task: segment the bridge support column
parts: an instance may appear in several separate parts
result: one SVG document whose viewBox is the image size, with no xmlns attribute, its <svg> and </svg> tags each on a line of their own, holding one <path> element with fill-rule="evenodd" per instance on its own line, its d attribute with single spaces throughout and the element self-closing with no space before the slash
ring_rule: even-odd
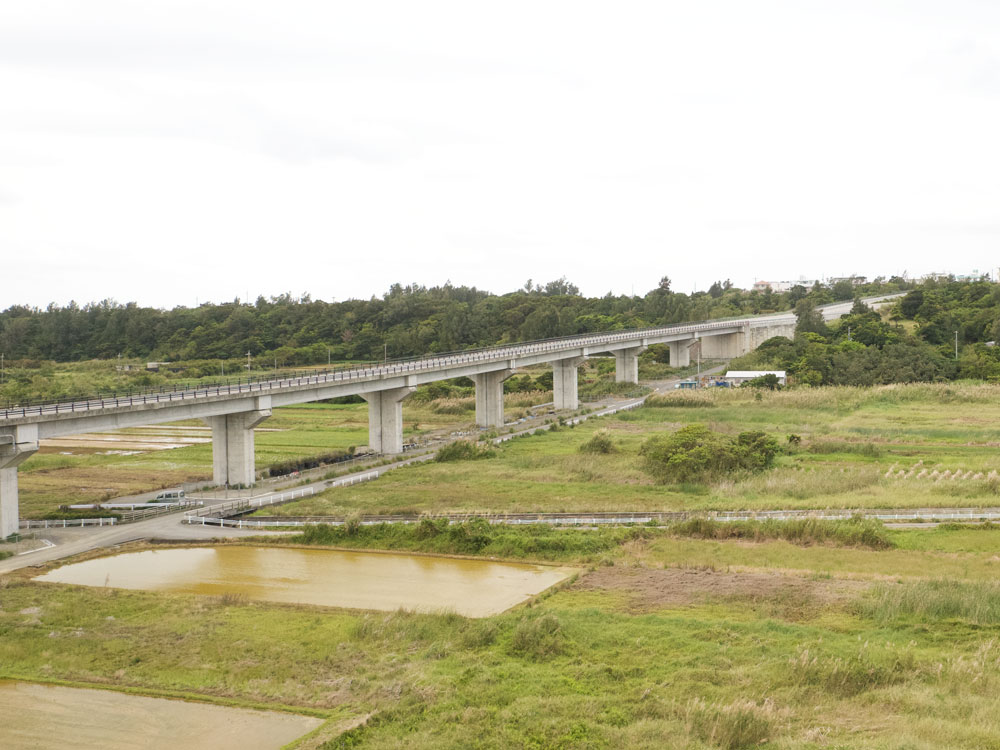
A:
<svg viewBox="0 0 1000 750">
<path fill-rule="evenodd" d="M 703 358 L 729 359 L 741 356 L 751 351 L 751 343 L 750 327 L 747 325 L 734 332 L 713 335 L 708 331 L 702 332 L 701 337 Z"/>
<path fill-rule="evenodd" d="M 647 349 L 646 345 L 620 350 L 614 352 L 616 364 L 616 382 L 634 383 L 638 384 L 638 359 L 640 354 Z"/>
<path fill-rule="evenodd" d="M 577 367 L 585 361 L 586 357 L 575 357 L 566 359 L 552 361 L 553 372 L 554 406 L 555 410 L 574 410 L 579 408 Z"/>
<path fill-rule="evenodd" d="M 668 343 L 670 354 L 670 366 L 676 368 L 690 366 L 690 348 L 696 339 L 686 339 L 679 341 Z"/>
<path fill-rule="evenodd" d="M 270 408 L 219 416 L 209 417 L 204 420 L 212 429 L 213 451 L 213 481 L 218 486 L 253 486 L 256 480 L 254 428 L 272 414 Z"/>
<path fill-rule="evenodd" d="M 513 374 L 513 370 L 509 369 L 501 370 L 474 375 L 476 402 L 476 424 L 481 427 L 503 427 L 504 421 L 503 382 Z"/>
<path fill-rule="evenodd" d="M 360 394 L 369 403 L 369 448 L 378 453 L 388 454 L 401 453 L 403 449 L 402 401 L 414 391 L 414 386 L 397 388 Z"/>
<path fill-rule="evenodd" d="M 17 467 L 38 450 L 38 425 L 25 425 L 0 434 L 0 541 L 17 532 L 19 525 L 19 508 Z"/>
</svg>

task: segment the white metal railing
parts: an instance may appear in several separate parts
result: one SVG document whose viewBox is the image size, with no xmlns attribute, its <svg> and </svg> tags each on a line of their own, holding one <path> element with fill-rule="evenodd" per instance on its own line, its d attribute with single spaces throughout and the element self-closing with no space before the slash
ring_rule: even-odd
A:
<svg viewBox="0 0 1000 750">
<path fill-rule="evenodd" d="M 657 512 L 573 514 L 564 513 L 499 516 L 491 514 L 465 514 L 426 517 L 457 523 L 479 518 L 495 525 L 525 525 L 588 526 L 641 524 L 683 521 L 692 518 L 705 518 L 721 522 L 733 522 L 770 519 L 784 521 L 807 518 L 822 520 L 846 520 L 858 515 L 871 519 L 889 522 L 924 521 L 987 521 L 1000 520 L 1000 508 L 992 509 L 947 509 L 910 511 L 903 509 L 888 511 L 781 511 L 700 513 L 696 512 Z M 317 525 L 342 525 L 346 522 L 338 517 L 322 518 L 293 518 L 279 518 L 261 519 L 230 519 L 216 518 L 204 519 L 207 524 L 244 529 L 281 527 L 296 528 Z M 361 519 L 361 525 L 375 525 L 383 523 L 396 523 L 411 524 L 420 522 L 425 517 L 401 517 L 381 518 Z"/>
<path fill-rule="evenodd" d="M 45 520 L 23 519 L 19 521 L 19 528 L 24 529 L 38 529 L 65 528 L 89 526 L 111 526 L 122 523 L 115 518 L 111 517 L 107 518 L 95 518 L 63 519 Z"/>
<path fill-rule="evenodd" d="M 64 506 L 71 510 L 85 510 L 89 509 L 98 510 L 130 511 L 150 509 L 166 509 L 175 510 L 204 505 L 203 501 L 197 500 L 191 500 L 182 502 L 166 503 L 147 502 L 125 503 L 108 502 L 102 503 L 78 504 Z"/>
<path fill-rule="evenodd" d="M 227 526 L 240 528 L 253 527 L 253 522 L 243 519 L 231 520 L 230 516 L 242 514 L 265 507 L 281 504 L 315 494 L 315 487 L 311 486 L 285 493 L 243 499 L 206 507 L 194 513 L 185 514 L 183 522 L 190 524 Z M 349 486 L 377 479 L 380 475 L 379 470 L 363 474 L 331 480 L 325 483 L 327 488 Z"/>
</svg>

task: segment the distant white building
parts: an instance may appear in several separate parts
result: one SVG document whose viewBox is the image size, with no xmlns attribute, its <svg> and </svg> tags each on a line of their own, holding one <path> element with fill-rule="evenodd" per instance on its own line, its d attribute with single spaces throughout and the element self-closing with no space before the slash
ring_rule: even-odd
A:
<svg viewBox="0 0 1000 750">
<path fill-rule="evenodd" d="M 837 283 L 845 281 L 849 282 L 854 286 L 859 286 L 867 283 L 867 278 L 863 276 L 853 275 L 854 276 L 836 277 L 832 277 L 827 281 L 831 286 Z"/>
<path fill-rule="evenodd" d="M 726 371 L 725 380 L 731 385 L 738 386 L 747 381 L 767 375 L 772 374 L 776 376 L 780 385 L 786 385 L 786 371 Z"/>
<path fill-rule="evenodd" d="M 769 289 L 775 293 L 784 293 L 789 291 L 795 286 L 801 286 L 807 289 L 811 289 L 816 282 L 816 280 L 799 279 L 801 280 L 783 281 L 756 281 L 753 286 L 753 290 L 763 292 Z"/>
</svg>

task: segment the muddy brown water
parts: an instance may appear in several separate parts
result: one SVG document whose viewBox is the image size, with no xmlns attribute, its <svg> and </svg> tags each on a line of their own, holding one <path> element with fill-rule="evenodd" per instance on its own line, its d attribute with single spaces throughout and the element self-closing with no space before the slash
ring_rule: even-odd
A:
<svg viewBox="0 0 1000 750">
<path fill-rule="evenodd" d="M 155 550 L 127 553 L 67 565 L 35 578 L 48 582 L 209 595 L 235 595 L 257 600 L 388 611 L 401 609 L 424 612 L 451 612 L 470 617 L 483 617 L 502 612 L 568 577 L 575 571 L 569 568 L 400 554 L 268 547 L 223 546 Z"/>
<path fill-rule="evenodd" d="M 280 712 L 236 708 L 177 700 L 130 695 L 111 691 L 0 680 L 0 704 L 3 708 L 3 720 L 0 724 L 0 746 L 6 750 L 38 750 L 42 748 L 100 748 L 104 750 L 130 750 L 141 747 L 150 750 L 214 750 L 218 748 L 239 748 L 243 750 L 275 750 L 320 726 L 322 719 Z"/>
</svg>

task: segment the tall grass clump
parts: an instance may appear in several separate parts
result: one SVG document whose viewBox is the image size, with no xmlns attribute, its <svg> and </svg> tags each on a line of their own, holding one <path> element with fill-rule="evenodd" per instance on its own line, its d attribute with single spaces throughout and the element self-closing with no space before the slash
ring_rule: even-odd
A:
<svg viewBox="0 0 1000 750">
<path fill-rule="evenodd" d="M 686 706 L 683 713 L 687 732 L 706 743 L 727 750 L 739 750 L 756 747 L 766 742 L 774 731 L 776 713 L 773 703 L 766 701 L 759 704 L 749 700 L 738 700 L 730 704 L 708 703 L 700 698 L 693 698 Z"/>
<path fill-rule="evenodd" d="M 591 438 L 580 445 L 579 449 L 581 453 L 604 454 L 610 454 L 616 452 L 616 447 L 610 433 L 607 429 L 599 429 Z"/>
<path fill-rule="evenodd" d="M 504 405 L 508 408 L 528 407 L 543 403 L 552 399 L 551 391 L 534 390 L 507 394 L 504 395 Z"/>
<path fill-rule="evenodd" d="M 881 583 L 874 586 L 867 595 L 856 602 L 857 613 L 880 622 L 887 623 L 909 618 L 924 621 L 961 620 L 978 625 L 1000 625 L 1000 582 L 960 582 L 949 580 L 932 580 L 898 584 Z"/>
<path fill-rule="evenodd" d="M 491 524 L 484 519 L 476 519 L 462 523 L 450 523 L 448 519 L 425 518 L 415 524 L 397 523 L 380 523 L 350 528 L 346 525 L 319 524 L 305 527 L 301 533 L 274 539 L 275 544 L 287 543 L 321 546 L 337 546 L 353 548 L 416 551 L 443 554 L 470 554 L 512 559 L 564 560 L 592 560 L 613 550 L 628 541 L 651 537 L 657 531 L 636 527 L 603 528 L 594 530 L 553 528 L 547 525 L 517 526 Z"/>
<path fill-rule="evenodd" d="M 783 521 L 771 519 L 727 522 L 704 518 L 695 518 L 671 525 L 668 529 L 672 535 L 717 540 L 739 539 L 758 542 L 775 539 L 783 540 L 799 545 L 827 544 L 883 550 L 896 547 L 881 522 L 861 517 L 844 521 L 834 521 L 806 518 Z"/>
<path fill-rule="evenodd" d="M 566 645 L 566 639 L 561 622 L 555 614 L 544 614 L 539 616 L 531 614 L 522 618 L 514 628 L 511 639 L 510 652 L 515 655 L 534 661 L 542 661 L 558 655 L 564 652 Z"/>
<path fill-rule="evenodd" d="M 691 391 L 686 389 L 672 394 L 658 395 L 652 395 L 645 400 L 643 406 L 649 408 L 711 408 L 717 405 L 715 399 L 705 391 Z"/>
<path fill-rule="evenodd" d="M 792 685 L 815 688 L 825 693 L 830 693 L 843 697 L 850 697 L 875 689 L 900 683 L 916 675 L 917 669 L 913 653 L 909 648 L 897 649 L 891 646 L 875 647 L 866 642 L 857 651 L 844 656 L 836 656 L 813 654 L 805 647 L 789 661 Z"/>
<path fill-rule="evenodd" d="M 445 462 L 491 458 L 496 456 L 496 451 L 489 447 L 469 440 L 459 440 L 447 444 L 438 451 L 434 461 Z"/>
<path fill-rule="evenodd" d="M 578 394 L 580 399 L 584 401 L 591 401 L 613 395 L 629 397 L 637 397 L 651 392 L 648 387 L 636 384 L 602 379 L 580 385 Z"/>
<path fill-rule="evenodd" d="M 430 401 L 429 406 L 431 411 L 437 414 L 448 415 L 462 415 L 475 409 L 475 397 L 468 397 L 466 398 L 441 398 Z"/>
<path fill-rule="evenodd" d="M 839 453 L 849 453 L 871 458 L 878 458 L 882 456 L 884 451 L 882 446 L 872 441 L 823 440 L 813 440 L 808 443 L 806 447 L 809 453 L 821 455 Z"/>
</svg>

